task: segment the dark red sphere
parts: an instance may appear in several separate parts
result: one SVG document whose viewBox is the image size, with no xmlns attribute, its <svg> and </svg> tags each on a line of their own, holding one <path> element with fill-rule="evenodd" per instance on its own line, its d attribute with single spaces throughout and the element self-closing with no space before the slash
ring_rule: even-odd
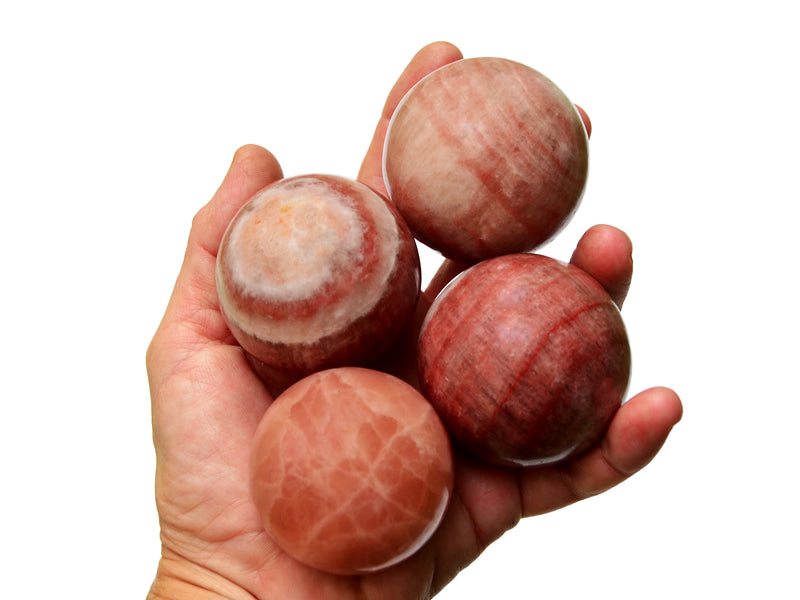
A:
<svg viewBox="0 0 800 600">
<path fill-rule="evenodd" d="M 601 438 L 624 398 L 629 381 L 631 358 L 627 334 L 617 306 L 598 282 L 577 267 L 535 254 L 513 254 L 484 261 L 462 273 L 436 299 L 424 322 L 419 341 L 419 368 L 422 391 L 434 406 L 452 437 L 477 456 L 497 464 L 528 466 L 551 464 L 584 452 Z"/>
</svg>

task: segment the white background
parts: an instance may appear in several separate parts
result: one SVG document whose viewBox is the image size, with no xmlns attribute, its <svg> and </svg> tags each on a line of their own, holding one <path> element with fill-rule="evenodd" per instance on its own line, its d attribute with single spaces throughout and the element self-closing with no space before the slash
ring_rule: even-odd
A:
<svg viewBox="0 0 800 600">
<path fill-rule="evenodd" d="M 76 2 L 5 2 L 0 10 L 0 249 L 2 253 L 2 353 L 0 595 L 15 598 L 144 598 L 155 570 L 160 547 L 152 487 L 154 465 L 144 353 L 171 291 L 193 214 L 213 195 L 238 145 L 257 142 L 277 154 L 287 176 L 317 171 L 355 176 L 388 90 L 416 49 L 439 38 L 454 42 L 468 56 L 497 55 L 527 63 L 552 78 L 593 117 L 591 173 L 583 205 L 571 225 L 543 252 L 566 260 L 583 230 L 598 221 L 619 225 L 634 239 L 636 273 L 624 312 L 636 358 L 631 391 L 662 384 L 674 387 L 684 399 L 685 415 L 659 456 L 640 474 L 607 494 L 550 515 L 527 520 L 500 540 L 456 579 L 440 598 L 672 598 L 721 597 L 798 598 L 798 506 L 797 262 L 799 94 L 796 29 L 789 2 L 582 2 L 248 2 Z"/>
</svg>

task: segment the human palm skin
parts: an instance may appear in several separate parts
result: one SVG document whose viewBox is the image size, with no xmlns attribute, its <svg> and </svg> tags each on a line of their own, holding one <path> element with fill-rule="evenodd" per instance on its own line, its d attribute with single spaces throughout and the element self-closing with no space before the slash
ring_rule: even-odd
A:
<svg viewBox="0 0 800 600">
<path fill-rule="evenodd" d="M 384 571 L 362 576 L 335 576 L 311 569 L 283 553 L 265 534 L 249 490 L 249 453 L 256 428 L 275 393 L 290 383 L 277 376 L 265 387 L 226 326 L 219 308 L 214 279 L 216 255 L 225 229 L 237 210 L 258 190 L 283 176 L 278 161 L 266 149 L 247 145 L 237 151 L 226 177 L 209 203 L 194 218 L 184 261 L 167 309 L 147 352 L 156 463 L 156 499 L 161 532 L 162 554 L 149 598 L 367 599 L 401 600 L 431 597 L 494 541 L 522 518 L 548 512 L 610 489 L 646 465 L 656 454 L 683 413 L 679 398 L 670 388 L 651 388 L 634 396 L 620 408 L 603 439 L 585 454 L 559 466 L 531 470 L 503 468 L 486 464 L 455 451 L 455 492 L 442 524 L 427 544 L 409 559 Z M 621 307 L 632 276 L 631 242 L 624 233 L 610 226 L 597 226 L 584 233 L 570 261 L 595 277 Z M 409 63 L 390 94 L 357 178 L 385 195 L 381 167 L 383 140 L 393 110 L 406 91 L 426 73 L 462 57 L 457 48 L 444 42 L 425 46 Z M 415 384 L 413 331 L 382 362 L 380 367 Z M 446 260 L 423 295 L 414 321 L 418 326 L 432 299 L 463 266 Z"/>
</svg>

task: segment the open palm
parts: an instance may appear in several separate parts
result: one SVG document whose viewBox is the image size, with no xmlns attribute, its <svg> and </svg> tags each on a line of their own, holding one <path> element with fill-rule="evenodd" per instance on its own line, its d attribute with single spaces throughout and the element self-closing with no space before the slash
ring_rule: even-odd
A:
<svg viewBox="0 0 800 600">
<path fill-rule="evenodd" d="M 238 209 L 259 189 L 283 176 L 279 164 L 269 152 L 255 145 L 238 150 L 228 173 L 213 199 L 195 216 L 183 265 L 170 302 L 149 348 L 147 362 L 151 392 L 154 442 L 157 456 L 156 497 L 161 529 L 162 556 L 150 596 L 175 598 L 392 599 L 428 598 L 437 592 L 488 545 L 524 517 L 547 512 L 608 489 L 650 462 L 681 415 L 681 403 L 672 390 L 657 387 L 638 394 L 621 408 L 603 440 L 588 453 L 564 465 L 537 470 L 509 469 L 488 465 L 456 452 L 455 493 L 442 525 L 427 545 L 410 559 L 385 571 L 359 577 L 331 576 L 302 565 L 278 549 L 264 533 L 249 491 L 248 460 L 254 431 L 273 397 L 256 375 L 221 318 L 214 281 L 216 255 L 223 232 Z M 577 247 L 571 261 L 596 277 L 621 306 L 633 273 L 628 236 L 610 226 L 590 228 Z M 381 173 L 381 150 L 388 120 L 403 94 L 420 78 L 437 67 L 462 57 L 451 44 L 437 43 L 423 48 L 410 63 L 390 94 L 358 178 L 385 195 Z M 413 344 L 399 345 L 384 367 L 413 379 Z M 446 261 L 421 300 L 418 318 L 442 286 L 462 268 Z"/>
</svg>

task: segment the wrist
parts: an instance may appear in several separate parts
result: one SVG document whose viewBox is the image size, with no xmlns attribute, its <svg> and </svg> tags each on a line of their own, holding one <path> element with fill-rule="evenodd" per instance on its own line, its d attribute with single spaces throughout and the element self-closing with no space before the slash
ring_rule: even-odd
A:
<svg viewBox="0 0 800 600">
<path fill-rule="evenodd" d="M 227 579 L 199 565 L 175 556 L 161 556 L 155 578 L 147 596 L 147 600 L 254 600 L 255 597 L 239 586 Z"/>
</svg>

